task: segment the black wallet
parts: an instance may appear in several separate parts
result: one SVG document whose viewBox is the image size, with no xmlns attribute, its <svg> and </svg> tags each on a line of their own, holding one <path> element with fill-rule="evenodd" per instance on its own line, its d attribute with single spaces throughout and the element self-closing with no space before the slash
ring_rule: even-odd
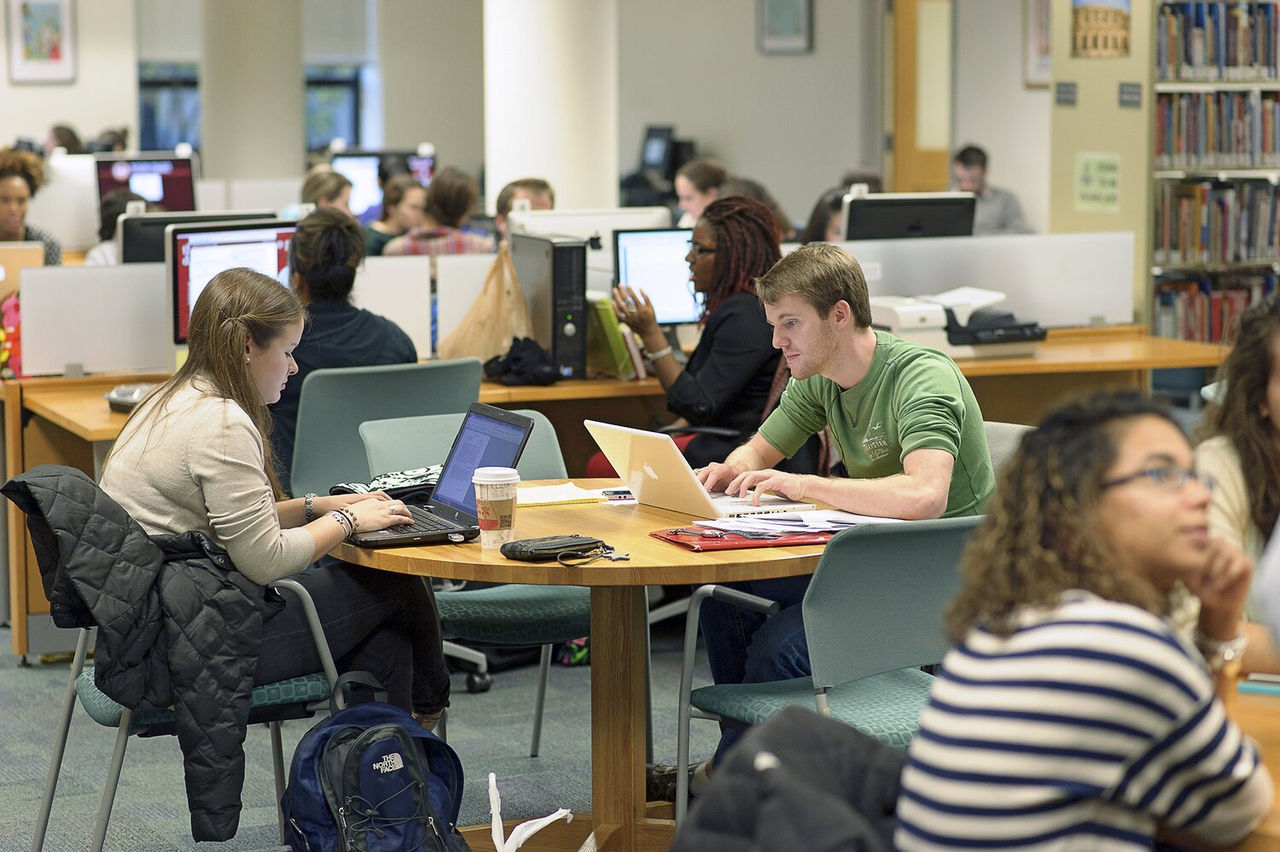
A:
<svg viewBox="0 0 1280 852">
<path fill-rule="evenodd" d="M 500 551 L 503 556 L 509 559 L 534 562 L 551 561 L 563 558 L 584 558 L 596 555 L 610 549 L 602 540 L 592 537 L 576 535 L 557 535 L 537 538 L 515 540 L 502 545 Z"/>
</svg>

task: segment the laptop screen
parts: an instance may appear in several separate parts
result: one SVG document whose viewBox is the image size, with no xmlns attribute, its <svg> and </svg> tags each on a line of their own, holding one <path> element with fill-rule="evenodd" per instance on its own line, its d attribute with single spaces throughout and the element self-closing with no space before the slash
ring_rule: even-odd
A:
<svg viewBox="0 0 1280 852">
<path fill-rule="evenodd" d="M 476 515 L 475 492 L 472 480 L 474 471 L 481 466 L 515 467 L 532 424 L 524 418 L 519 418 L 528 426 L 487 415 L 472 408 L 465 417 L 433 493 L 432 501 L 471 516 Z"/>
</svg>

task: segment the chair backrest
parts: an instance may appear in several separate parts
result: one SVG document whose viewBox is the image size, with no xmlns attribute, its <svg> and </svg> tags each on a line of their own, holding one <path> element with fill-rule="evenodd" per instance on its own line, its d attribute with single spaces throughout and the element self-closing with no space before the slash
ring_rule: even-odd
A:
<svg viewBox="0 0 1280 852">
<path fill-rule="evenodd" d="M 465 411 L 469 404 L 478 400 L 482 369 L 480 359 L 468 358 L 446 361 L 315 370 L 306 377 L 300 394 L 294 450 L 291 467 L 291 490 L 295 496 L 311 492 L 326 494 L 334 483 L 367 480 L 368 471 L 358 431 L 360 423 L 372 419 Z"/>
<path fill-rule="evenodd" d="M 1028 425 L 993 421 L 984 421 L 984 429 L 988 445 L 993 471 L 998 474 L 1000 469 L 1016 449 L 1023 435 L 1034 427 Z"/>
<path fill-rule="evenodd" d="M 364 444 L 370 476 L 442 463 L 445 459 L 464 417 L 464 413 L 456 413 L 366 421 L 359 426 L 359 434 Z M 520 410 L 516 412 L 534 419 L 534 426 L 517 467 L 523 480 L 567 478 L 567 471 L 554 427 L 543 413 L 532 410 Z"/>
<path fill-rule="evenodd" d="M 944 610 L 960 586 L 957 568 L 966 537 L 982 519 L 982 515 L 891 524 L 868 524 L 845 530 L 829 541 L 801 605 L 815 689 L 826 688 L 895 669 L 940 662 L 950 645 L 943 632 Z"/>
</svg>

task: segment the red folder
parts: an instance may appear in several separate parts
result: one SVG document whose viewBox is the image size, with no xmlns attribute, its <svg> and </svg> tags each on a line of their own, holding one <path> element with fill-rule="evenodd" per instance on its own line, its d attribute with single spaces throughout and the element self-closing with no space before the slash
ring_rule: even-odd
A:
<svg viewBox="0 0 1280 852">
<path fill-rule="evenodd" d="M 755 536 L 704 528 L 690 527 L 663 529 L 650 532 L 651 536 L 697 552 L 715 550 L 824 544 L 830 540 L 834 533 L 829 531 L 797 533 L 773 536 Z"/>
</svg>

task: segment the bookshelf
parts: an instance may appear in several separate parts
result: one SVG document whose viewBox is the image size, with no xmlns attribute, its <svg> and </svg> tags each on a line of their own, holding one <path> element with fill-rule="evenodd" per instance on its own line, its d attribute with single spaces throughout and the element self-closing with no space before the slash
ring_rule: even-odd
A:
<svg viewBox="0 0 1280 852">
<path fill-rule="evenodd" d="M 1280 267 L 1280 9 L 1274 0 L 1248 3 L 1202 0 L 1195 2 L 1155 2 L 1153 12 L 1154 57 L 1152 159 L 1153 190 L 1151 210 L 1151 325 L 1155 335 L 1213 342 L 1230 341 L 1241 310 L 1273 290 Z"/>
<path fill-rule="evenodd" d="M 1135 319 L 1158 335 L 1212 341 L 1228 338 L 1242 308 L 1274 288 L 1280 269 L 1280 0 L 1169 2 L 1162 0 L 1130 0 L 1128 20 L 1120 23 L 1128 38 L 1101 43 L 1120 46 L 1109 55 L 1101 55 L 1079 37 L 1115 10 L 1054 2 L 1051 29 L 1054 90 L 1051 111 L 1050 229 L 1055 232 L 1132 230 L 1135 234 L 1133 272 Z M 1103 153 L 1118 160 L 1119 186 L 1114 202 L 1104 209 L 1080 203 L 1080 160 Z M 1058 97 L 1061 84 L 1074 84 L 1073 98 Z"/>
</svg>

